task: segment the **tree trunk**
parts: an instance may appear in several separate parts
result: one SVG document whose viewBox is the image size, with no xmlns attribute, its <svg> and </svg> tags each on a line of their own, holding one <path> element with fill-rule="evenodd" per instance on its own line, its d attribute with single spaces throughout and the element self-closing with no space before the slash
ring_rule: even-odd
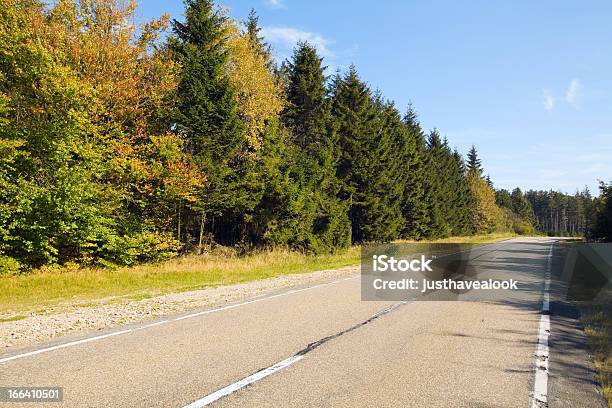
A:
<svg viewBox="0 0 612 408">
<path fill-rule="evenodd" d="M 199 239 L 199 254 L 202 254 L 202 250 L 204 234 L 205 217 L 205 213 L 203 209 L 202 210 L 200 222 Z"/>
<path fill-rule="evenodd" d="M 177 238 L 180 243 L 181 239 L 181 201 L 179 201 L 178 206 L 178 221 L 177 234 Z"/>
</svg>

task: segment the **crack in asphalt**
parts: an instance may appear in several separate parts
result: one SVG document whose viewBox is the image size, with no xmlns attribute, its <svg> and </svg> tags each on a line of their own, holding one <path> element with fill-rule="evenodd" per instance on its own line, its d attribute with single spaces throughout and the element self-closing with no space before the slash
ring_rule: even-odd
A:
<svg viewBox="0 0 612 408">
<path fill-rule="evenodd" d="M 303 356 L 309 353 L 322 345 L 343 335 L 353 331 L 370 323 L 392 312 L 405 304 L 409 303 L 409 301 L 401 301 L 385 308 L 375 314 L 366 320 L 333 335 L 328 336 L 309 344 L 308 346 L 294 354 L 294 356 Z"/>
</svg>

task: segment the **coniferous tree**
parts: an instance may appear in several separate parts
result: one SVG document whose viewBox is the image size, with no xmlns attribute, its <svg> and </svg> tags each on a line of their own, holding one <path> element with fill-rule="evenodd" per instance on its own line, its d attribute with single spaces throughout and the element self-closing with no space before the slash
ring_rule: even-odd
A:
<svg viewBox="0 0 612 408">
<path fill-rule="evenodd" d="M 325 68 L 314 47 L 302 41 L 295 49 L 292 60 L 286 64 L 287 74 L 287 105 L 281 115 L 283 122 L 292 132 L 291 142 L 295 147 L 294 151 L 296 163 L 295 173 L 298 177 L 300 187 L 304 193 L 304 205 L 299 216 L 302 220 L 301 225 L 309 231 L 308 247 L 318 252 L 349 246 L 349 225 L 347 213 L 347 204 L 338 199 L 340 183 L 336 175 L 336 167 L 339 157 L 338 138 L 331 113 L 331 102 L 327 97 L 326 78 L 324 72 Z"/>
<path fill-rule="evenodd" d="M 441 238 L 450 235 L 451 231 L 451 226 L 447 223 L 446 212 L 448 205 L 447 186 L 445 185 L 446 171 L 446 167 L 448 164 L 448 148 L 443 141 L 438 131 L 434 129 L 429 134 L 426 141 L 426 171 L 425 184 L 425 201 L 428 206 L 428 215 L 429 221 L 427 231 L 427 238 Z"/>
<path fill-rule="evenodd" d="M 406 227 L 406 223 L 402 210 L 404 203 L 406 185 L 414 157 L 413 141 L 404 125 L 400 114 L 393 102 L 384 100 L 378 91 L 375 96 L 374 103 L 381 121 L 380 140 L 378 157 L 379 177 L 381 195 L 383 201 L 387 207 L 386 215 L 383 219 L 384 223 L 379 230 L 379 234 L 389 234 L 389 239 L 396 239 Z"/>
<path fill-rule="evenodd" d="M 600 186 L 600 195 L 598 199 L 598 211 L 596 216 L 595 223 L 591 236 L 604 242 L 612 242 L 612 184 L 607 185 L 601 181 Z"/>
<path fill-rule="evenodd" d="M 512 191 L 511 195 L 512 211 L 524 220 L 532 224 L 535 222 L 535 216 L 531 205 L 524 195 L 522 191 L 517 187 Z"/>
<path fill-rule="evenodd" d="M 375 241 L 386 241 L 396 239 L 402 226 L 400 208 L 391 204 L 396 198 L 393 192 L 386 190 L 392 183 L 389 173 L 384 168 L 392 138 L 384 127 L 380 109 L 376 106 L 369 88 L 358 76 L 355 67 L 351 66 L 348 73 L 341 79 L 335 81 L 333 96 L 333 113 L 337 121 L 341 154 L 337 170 L 338 176 L 342 182 L 341 198 L 350 204 L 349 217 L 351 221 L 351 234 L 353 242 Z"/>
<path fill-rule="evenodd" d="M 468 183 L 466 177 L 467 172 L 465 163 L 460 153 L 456 150 L 453 150 L 446 180 L 448 186 L 447 193 L 451 199 L 446 212 L 448 215 L 447 219 L 450 226 L 452 235 L 465 235 L 473 232 L 470 227 L 470 206 L 471 200 Z"/>
<path fill-rule="evenodd" d="M 249 13 L 246 22 L 247 32 L 252 43 L 255 44 L 261 44 L 263 39 L 259 34 L 261 30 L 259 26 L 259 18 L 254 8 L 252 8 Z"/>
<path fill-rule="evenodd" d="M 467 156 L 467 169 L 471 172 L 475 172 L 479 176 L 481 176 L 483 171 L 481 161 L 478 156 L 477 150 L 473 144 Z"/>
<path fill-rule="evenodd" d="M 496 202 L 499 207 L 511 210 L 513 209 L 512 199 L 510 193 L 505 189 L 501 189 L 496 191 Z"/>
<path fill-rule="evenodd" d="M 270 45 L 265 42 L 263 37 L 260 36 L 261 28 L 259 25 L 259 17 L 256 12 L 255 9 L 251 9 L 247 18 L 246 24 L 247 34 L 251 42 L 255 48 L 258 53 L 263 56 L 269 69 L 273 69 L 273 61 L 271 56 L 272 54 Z"/>
<path fill-rule="evenodd" d="M 216 225 L 217 239 L 228 242 L 235 241 L 237 233 L 235 220 L 244 209 L 256 205 L 244 184 L 246 171 L 243 153 L 246 147 L 243 123 L 239 120 L 234 90 L 226 73 L 227 57 L 225 27 L 228 19 L 220 12 L 214 10 L 214 3 L 209 0 L 186 0 L 185 22 L 173 21 L 174 36 L 170 41 L 170 47 L 176 60 L 181 66 L 181 73 L 177 91 L 177 111 L 175 129 L 186 136 L 189 150 L 207 181 L 199 194 L 197 203 L 190 206 L 192 218 L 199 219 L 200 236 L 205 225 Z"/>
<path fill-rule="evenodd" d="M 425 138 L 424 134 L 412 105 L 410 104 L 403 119 L 403 123 L 407 130 L 409 139 L 406 149 L 406 187 L 404 191 L 404 199 L 402 207 L 403 215 L 405 219 L 405 228 L 402 235 L 407 238 L 420 239 L 426 237 L 428 232 L 427 228 L 429 220 L 425 198 L 424 182 L 426 175 Z"/>
</svg>

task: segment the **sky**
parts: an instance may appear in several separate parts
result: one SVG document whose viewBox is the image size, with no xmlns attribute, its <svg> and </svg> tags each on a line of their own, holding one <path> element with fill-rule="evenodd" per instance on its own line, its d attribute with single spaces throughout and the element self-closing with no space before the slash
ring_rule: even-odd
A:
<svg viewBox="0 0 612 408">
<path fill-rule="evenodd" d="M 485 170 L 498 188 L 551 189 L 572 193 L 587 186 L 593 194 L 597 192 L 598 180 L 612 181 L 612 17 L 612 1 L 579 2 L 575 1 L 433 1 L 255 0 L 225 0 L 221 3 L 236 19 L 245 19 L 251 7 L 258 12 L 264 36 L 273 47 L 277 60 L 288 59 L 297 40 L 307 40 L 317 47 L 330 74 L 354 64 L 362 78 L 389 99 L 403 112 L 409 103 L 413 104 L 425 129 L 436 128 L 464 155 L 473 143 L 478 150 Z M 181 19 L 183 7 L 181 0 L 140 0 L 138 19 L 152 18 L 167 12 L 174 18 Z"/>
</svg>

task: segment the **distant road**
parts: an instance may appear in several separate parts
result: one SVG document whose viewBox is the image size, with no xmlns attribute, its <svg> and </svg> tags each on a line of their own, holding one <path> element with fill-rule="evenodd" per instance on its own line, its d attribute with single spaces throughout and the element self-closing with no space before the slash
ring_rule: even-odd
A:
<svg viewBox="0 0 612 408">
<path fill-rule="evenodd" d="M 531 397 L 540 390 L 549 407 L 605 407 L 598 392 L 586 344 L 572 308 L 555 298 L 554 272 L 549 286 L 545 284 L 549 263 L 554 269 L 553 239 L 531 238 L 492 244 L 474 261 L 487 271 L 482 278 L 505 279 L 519 276 L 534 288 L 504 302 L 361 302 L 359 277 L 274 294 L 220 309 L 165 319 L 153 324 L 122 328 L 88 337 L 68 339 L 0 356 L 0 386 L 63 386 L 65 401 L 48 407 L 159 407 L 210 406 L 251 407 L 471 407 L 512 407 L 547 406 Z M 536 358 L 538 338 L 546 337 L 548 358 Z M 548 299 L 550 316 L 541 310 Z M 9 407 L 21 406 L 10 402 Z"/>
</svg>

